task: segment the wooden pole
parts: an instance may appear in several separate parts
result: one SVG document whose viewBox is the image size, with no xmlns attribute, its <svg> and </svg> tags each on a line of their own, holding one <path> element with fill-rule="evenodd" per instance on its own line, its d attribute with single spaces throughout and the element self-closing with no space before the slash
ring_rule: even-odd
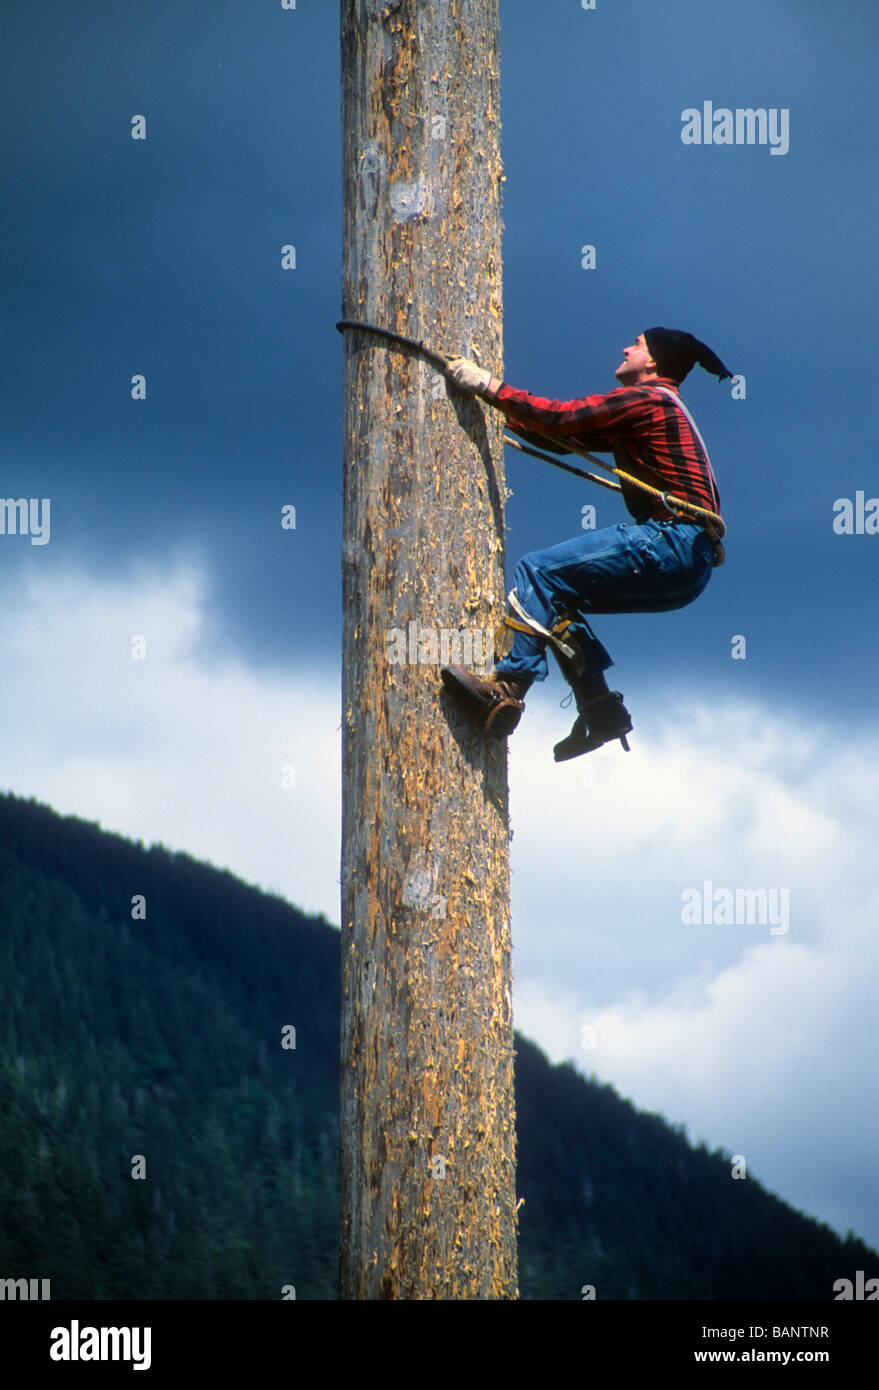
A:
<svg viewBox="0 0 879 1390">
<path fill-rule="evenodd" d="M 343 746 L 341 1170 L 342 1198 L 340 1293 L 346 1299 L 507 1299 L 517 1297 L 514 1104 L 506 746 L 491 742 L 441 693 L 440 664 L 451 661 L 488 671 L 494 658 L 491 634 L 504 608 L 504 484 L 501 420 L 472 397 L 447 397 L 443 377 L 418 355 L 361 333 L 344 334 Z M 343 313 L 428 342 L 442 351 L 474 356 L 500 374 L 502 364 L 498 0 L 342 0 L 344 246 Z"/>
</svg>

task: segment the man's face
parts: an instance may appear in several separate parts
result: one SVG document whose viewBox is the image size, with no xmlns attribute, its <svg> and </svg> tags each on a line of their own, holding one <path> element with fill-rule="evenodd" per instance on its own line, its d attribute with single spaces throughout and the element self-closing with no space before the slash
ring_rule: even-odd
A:
<svg viewBox="0 0 879 1390">
<path fill-rule="evenodd" d="M 622 384 L 633 384 L 649 376 L 655 375 L 657 370 L 656 364 L 650 354 L 643 333 L 632 344 L 623 350 L 623 360 L 614 373 Z"/>
</svg>

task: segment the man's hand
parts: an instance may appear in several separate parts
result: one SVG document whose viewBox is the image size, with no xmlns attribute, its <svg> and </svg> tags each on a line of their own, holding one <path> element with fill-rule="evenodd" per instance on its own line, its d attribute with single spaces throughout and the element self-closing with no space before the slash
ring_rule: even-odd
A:
<svg viewBox="0 0 879 1390">
<path fill-rule="evenodd" d="M 476 363 L 463 357 L 458 357 L 450 360 L 445 371 L 446 378 L 463 391 L 476 392 L 487 388 L 492 378 L 491 372 L 481 367 Z"/>
</svg>

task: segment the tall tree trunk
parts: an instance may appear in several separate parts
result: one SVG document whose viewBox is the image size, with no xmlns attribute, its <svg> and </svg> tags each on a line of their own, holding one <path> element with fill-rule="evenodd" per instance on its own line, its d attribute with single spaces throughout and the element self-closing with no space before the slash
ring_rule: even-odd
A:
<svg viewBox="0 0 879 1390">
<path fill-rule="evenodd" d="M 348 332 L 345 347 L 343 602 L 344 606 L 342 920 L 343 924 L 341 1297 L 355 1299 L 501 1299 L 517 1297 L 514 1104 L 506 746 L 492 743 L 441 692 L 439 664 L 457 660 L 487 670 L 492 665 L 492 631 L 503 610 L 504 496 L 501 424 L 487 407 L 459 393 L 447 398 L 443 380 L 422 358 L 368 334 Z M 500 374 L 502 362 L 498 0 L 342 0 L 344 215 L 343 313 L 480 360 Z"/>
</svg>

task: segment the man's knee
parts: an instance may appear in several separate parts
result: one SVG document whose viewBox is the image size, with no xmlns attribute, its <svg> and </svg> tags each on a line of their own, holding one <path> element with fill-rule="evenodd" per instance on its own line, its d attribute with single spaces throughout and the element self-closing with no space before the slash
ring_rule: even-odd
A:
<svg viewBox="0 0 879 1390">
<path fill-rule="evenodd" d="M 516 569 L 516 573 L 522 572 L 527 575 L 535 574 L 540 572 L 540 552 L 529 552 L 520 557 Z"/>
</svg>

